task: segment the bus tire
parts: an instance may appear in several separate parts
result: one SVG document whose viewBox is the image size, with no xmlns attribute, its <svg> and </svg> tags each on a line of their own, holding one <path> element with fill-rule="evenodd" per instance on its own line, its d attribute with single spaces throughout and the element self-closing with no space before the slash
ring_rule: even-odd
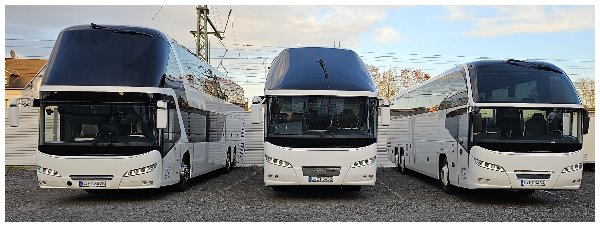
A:
<svg viewBox="0 0 600 227">
<path fill-rule="evenodd" d="M 190 178 L 189 156 L 187 153 L 186 153 L 182 159 L 181 164 L 180 175 L 180 179 L 178 183 L 174 185 L 174 191 L 181 192 L 185 191 L 186 188 Z"/>
<path fill-rule="evenodd" d="M 443 191 L 448 194 L 452 194 L 456 192 L 456 187 L 450 184 L 449 177 L 449 168 L 448 163 L 446 157 L 443 157 L 440 166 L 439 174 L 439 178 L 441 182 Z"/>
<path fill-rule="evenodd" d="M 226 155 L 225 165 L 226 166 L 222 168 L 222 173 L 224 173 L 225 174 L 230 172 L 232 168 L 231 163 L 231 149 L 229 148 Z"/>
<path fill-rule="evenodd" d="M 399 154 L 397 167 L 399 172 L 404 175 L 407 175 L 409 170 L 406 167 L 406 157 L 405 157 L 403 149 L 401 149 Z"/>
</svg>

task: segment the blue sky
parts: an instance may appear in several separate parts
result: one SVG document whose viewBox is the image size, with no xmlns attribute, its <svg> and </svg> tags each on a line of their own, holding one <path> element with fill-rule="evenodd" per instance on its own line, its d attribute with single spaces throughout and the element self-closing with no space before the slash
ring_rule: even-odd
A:
<svg viewBox="0 0 600 227">
<path fill-rule="evenodd" d="M 212 65 L 217 66 L 224 54 L 223 67 L 219 67 L 245 88 L 247 97 L 262 94 L 265 72 L 274 56 L 284 48 L 303 46 L 333 46 L 334 41 L 341 41 L 341 47 L 354 50 L 361 55 L 366 63 L 386 68 L 419 68 L 436 75 L 458 64 L 484 57 L 495 59 L 541 59 L 555 64 L 567 72 L 574 80 L 581 77 L 594 77 L 594 6 L 234 6 L 212 5 L 210 16 L 219 29 L 225 27 L 228 10 L 233 9 L 222 44 L 212 38 Z M 5 6 L 5 57 L 12 48 L 21 57 L 36 57 L 47 58 L 58 32 L 69 25 L 94 23 L 139 25 L 157 28 L 193 50 L 195 40 L 188 32 L 195 28 L 196 6 L 150 6 Z"/>
</svg>

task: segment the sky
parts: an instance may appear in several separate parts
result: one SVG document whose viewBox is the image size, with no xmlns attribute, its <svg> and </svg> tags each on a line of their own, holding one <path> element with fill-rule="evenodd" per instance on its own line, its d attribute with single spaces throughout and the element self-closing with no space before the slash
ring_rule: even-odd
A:
<svg viewBox="0 0 600 227">
<path fill-rule="evenodd" d="M 211 37 L 211 64 L 230 77 L 244 88 L 246 98 L 263 94 L 265 77 L 269 66 L 275 56 L 285 48 L 313 46 L 333 47 L 338 42 L 342 48 L 354 50 L 360 55 L 365 63 L 385 69 L 417 68 L 436 76 L 458 64 L 481 59 L 533 59 L 547 61 L 560 67 L 574 80 L 583 77 L 595 77 L 594 6 L 273 6 L 209 5 L 209 16 L 219 30 L 225 30 L 223 42 Z M 157 28 L 191 50 L 195 51 L 195 39 L 190 33 L 196 26 L 196 6 L 155 5 L 151 6 L 5 6 L 5 58 L 12 49 L 22 58 L 48 58 L 58 33 L 69 26 L 89 23 L 135 25 Z"/>
</svg>

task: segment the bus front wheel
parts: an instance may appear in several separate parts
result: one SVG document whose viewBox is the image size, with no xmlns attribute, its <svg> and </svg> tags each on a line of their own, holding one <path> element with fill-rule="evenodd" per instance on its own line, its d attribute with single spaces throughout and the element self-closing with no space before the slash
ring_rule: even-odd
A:
<svg viewBox="0 0 600 227">
<path fill-rule="evenodd" d="M 451 185 L 449 179 L 449 168 L 448 163 L 446 158 L 444 157 L 442 160 L 440 171 L 440 174 L 439 174 L 442 185 L 442 190 L 447 193 L 450 194 L 452 194 L 456 192 L 456 190 L 455 186 Z"/>
</svg>

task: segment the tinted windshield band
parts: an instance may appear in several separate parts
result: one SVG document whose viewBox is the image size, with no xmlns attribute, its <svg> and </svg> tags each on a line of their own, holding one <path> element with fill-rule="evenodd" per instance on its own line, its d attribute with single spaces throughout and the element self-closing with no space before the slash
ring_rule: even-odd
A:
<svg viewBox="0 0 600 227">
<path fill-rule="evenodd" d="M 137 155 L 149 152 L 153 150 L 158 150 L 158 146 L 109 146 L 77 145 L 38 145 L 38 150 L 44 154 L 62 156 L 126 156 Z"/>
<path fill-rule="evenodd" d="M 373 144 L 377 142 L 375 138 L 300 138 L 278 137 L 266 137 L 264 141 L 275 145 L 283 147 L 300 148 L 355 148 L 368 146 Z"/>
<path fill-rule="evenodd" d="M 531 153 L 543 153 L 545 152 L 550 153 L 565 153 L 574 152 L 582 149 L 582 144 L 580 143 L 575 144 L 557 143 L 505 143 L 483 142 L 476 142 L 475 146 L 479 146 L 486 149 L 501 152 L 508 152 Z"/>
</svg>

